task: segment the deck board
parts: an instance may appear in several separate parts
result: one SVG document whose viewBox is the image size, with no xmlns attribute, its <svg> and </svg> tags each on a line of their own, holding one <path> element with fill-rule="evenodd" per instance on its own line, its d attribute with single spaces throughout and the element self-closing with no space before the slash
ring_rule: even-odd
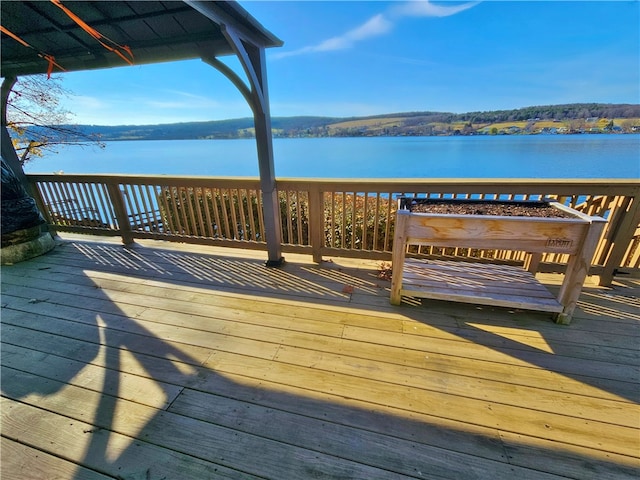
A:
<svg viewBox="0 0 640 480">
<path fill-rule="evenodd" d="M 0 466 L 0 477 L 4 480 L 50 480 L 54 478 L 64 479 L 73 478 L 75 474 L 80 478 L 87 480 L 108 480 L 112 478 L 83 467 L 79 467 L 74 463 L 14 441 L 1 437 L 0 442 L 0 448 L 2 452 L 2 462 Z"/>
<path fill-rule="evenodd" d="M 559 478 L 637 478 L 640 465 L 640 411 L 638 279 L 619 279 L 614 289 L 585 288 L 571 327 L 554 325 L 546 313 L 430 300 L 407 301 L 399 307 L 389 305 L 389 283 L 378 277 L 375 262 L 334 259 L 317 266 L 304 256 L 289 255 L 284 269 L 265 269 L 261 253 L 149 242 L 127 249 L 112 241 L 70 235 L 52 253 L 2 270 L 2 478 L 43 478 L 48 465 L 63 478 L 271 478 L 275 479 L 336 478 L 550 479 Z M 542 280 L 553 292 L 558 278 L 549 275 Z"/>
</svg>

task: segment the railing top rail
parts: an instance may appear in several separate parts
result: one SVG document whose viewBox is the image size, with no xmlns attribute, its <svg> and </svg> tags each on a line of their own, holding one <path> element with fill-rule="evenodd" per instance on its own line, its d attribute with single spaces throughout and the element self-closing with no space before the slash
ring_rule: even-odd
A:
<svg viewBox="0 0 640 480">
<path fill-rule="evenodd" d="M 610 194 L 636 196 L 640 195 L 640 179 L 622 179 L 618 178 L 606 179 L 510 178 L 382 178 L 361 179 L 343 178 L 339 179 L 323 178 L 291 178 L 279 177 L 276 183 L 282 187 L 305 189 L 311 188 L 327 191 L 334 191 L 348 185 L 347 190 L 379 192 L 408 192 L 428 189 L 445 193 L 474 193 L 469 189 L 474 189 L 478 192 L 533 193 L 542 193 L 551 192 L 559 194 L 587 193 L 596 194 Z M 51 181 L 158 184 L 162 183 L 192 186 L 205 186 L 210 185 L 245 188 L 249 184 L 257 186 L 260 181 L 258 177 L 231 177 L 167 175 L 97 174 L 54 174 L 32 173 L 26 176 L 32 181 Z"/>
<path fill-rule="evenodd" d="M 279 178 L 277 182 L 279 186 L 285 187 L 289 186 L 297 188 L 314 188 L 326 191 L 331 191 L 348 185 L 350 190 L 378 192 L 420 191 L 427 188 L 433 191 L 441 191 L 445 193 L 473 193 L 502 191 L 506 193 L 546 193 L 571 194 L 575 193 L 610 194 L 635 196 L 640 195 L 640 179 L 561 179 L 519 178 L 429 178 L 417 179 L 413 178 L 403 179 L 333 179 Z"/>
<path fill-rule="evenodd" d="M 132 174 L 57 174 L 31 173 L 26 176 L 32 181 L 38 182 L 45 181 L 56 181 L 98 183 L 96 182 L 106 183 L 153 184 L 178 184 L 192 186 L 199 186 L 210 185 L 214 183 L 218 186 L 240 186 L 244 187 L 248 184 L 252 184 L 259 185 L 260 181 L 259 177 L 227 177 L 205 176 L 177 175 L 168 175 L 158 174 L 154 175 Z"/>
</svg>

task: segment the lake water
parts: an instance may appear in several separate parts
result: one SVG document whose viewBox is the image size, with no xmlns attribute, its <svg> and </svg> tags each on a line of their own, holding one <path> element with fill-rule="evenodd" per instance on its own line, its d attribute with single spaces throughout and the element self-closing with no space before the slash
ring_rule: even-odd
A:
<svg viewBox="0 0 640 480">
<path fill-rule="evenodd" d="M 531 135 L 527 136 L 420 137 L 324 138 L 274 139 L 275 170 L 278 177 L 346 178 L 640 178 L 640 135 Z M 258 170 L 255 140 L 240 140 L 124 141 L 108 143 L 104 150 L 90 147 L 67 147 L 58 153 L 34 160 L 25 169 L 27 173 L 49 173 L 62 170 L 66 173 L 107 173 L 236 176 L 258 176 Z"/>
</svg>

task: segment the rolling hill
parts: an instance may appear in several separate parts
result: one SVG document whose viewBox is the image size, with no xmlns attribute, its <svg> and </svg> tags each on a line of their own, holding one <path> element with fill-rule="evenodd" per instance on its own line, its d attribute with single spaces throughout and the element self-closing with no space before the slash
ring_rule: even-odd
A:
<svg viewBox="0 0 640 480">
<path fill-rule="evenodd" d="M 640 133 L 640 105 L 620 104 L 602 104 L 592 103 L 528 107 L 519 109 L 482 112 L 470 112 L 461 114 L 441 112 L 410 112 L 361 117 L 342 118 L 313 116 L 272 117 L 272 128 L 274 137 L 382 136 L 403 136 L 499 134 L 574 133 L 602 133 L 606 132 L 629 133 Z M 129 140 L 227 139 L 253 137 L 253 118 L 240 118 L 228 120 L 151 125 L 131 125 L 109 126 L 85 125 L 74 126 L 87 134 L 98 135 L 102 141 Z"/>
</svg>

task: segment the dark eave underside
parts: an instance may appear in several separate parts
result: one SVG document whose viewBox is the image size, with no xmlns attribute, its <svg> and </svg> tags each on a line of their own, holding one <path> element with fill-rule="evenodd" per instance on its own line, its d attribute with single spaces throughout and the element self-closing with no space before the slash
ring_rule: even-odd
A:
<svg viewBox="0 0 640 480">
<path fill-rule="evenodd" d="M 235 2 L 193 2 L 213 13 L 215 21 L 196 10 L 193 5 L 182 1 L 73 1 L 64 5 L 86 23 L 116 44 L 131 48 L 135 65 L 199 58 L 203 55 L 223 56 L 234 53 L 223 34 L 219 23 L 225 23 L 256 44 L 265 48 L 283 45 L 281 41 L 263 27 Z M 0 72 L 3 77 L 46 73 L 49 64 L 41 55 L 51 55 L 66 72 L 124 66 L 128 64 L 115 53 L 105 48 L 53 3 L 46 1 L 3 1 L 0 7 L 2 26 L 34 48 L 29 48 L 3 33 L 1 48 L 2 63 Z"/>
</svg>

